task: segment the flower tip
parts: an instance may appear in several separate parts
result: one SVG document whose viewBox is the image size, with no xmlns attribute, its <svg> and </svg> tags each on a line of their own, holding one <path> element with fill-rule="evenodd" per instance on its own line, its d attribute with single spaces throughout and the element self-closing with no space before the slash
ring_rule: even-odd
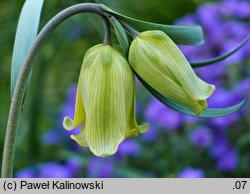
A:
<svg viewBox="0 0 250 194">
<path fill-rule="evenodd" d="M 83 141 L 82 141 L 78 138 L 76 138 L 78 137 L 74 135 L 70 135 L 70 138 L 75 141 L 81 146 L 84 147 L 85 145 Z"/>
<path fill-rule="evenodd" d="M 199 103 L 201 108 L 199 110 L 195 111 L 195 114 L 198 116 L 200 116 L 201 113 L 208 108 L 208 104 L 206 99 L 202 100 L 199 100 Z M 216 89 L 215 85 L 211 84 L 209 84 L 209 90 L 207 98 L 211 96 L 215 90 Z"/>
<path fill-rule="evenodd" d="M 149 125 L 148 123 L 145 123 L 139 126 L 140 131 L 138 132 L 142 133 L 146 133 L 144 132 L 148 131 Z"/>
<path fill-rule="evenodd" d="M 194 111 L 195 114 L 198 118 L 200 116 L 204 109 L 205 111 L 206 108 L 203 109 L 198 111 Z"/>
<path fill-rule="evenodd" d="M 73 128 L 73 120 L 68 117 L 64 117 L 63 124 L 64 129 L 68 130 L 72 130 Z"/>
<path fill-rule="evenodd" d="M 210 97 L 214 92 L 216 88 L 215 85 L 211 84 L 207 84 L 208 86 L 207 96 L 205 96 L 204 100 Z"/>
<path fill-rule="evenodd" d="M 212 84 L 211 85 L 211 95 L 212 95 L 216 88 L 216 86 Z"/>
<path fill-rule="evenodd" d="M 90 148 L 91 151 L 95 156 L 104 158 L 115 154 L 117 152 L 119 144 L 117 146 L 112 149 L 102 150 L 103 151 L 98 150 L 94 150 Z"/>
</svg>

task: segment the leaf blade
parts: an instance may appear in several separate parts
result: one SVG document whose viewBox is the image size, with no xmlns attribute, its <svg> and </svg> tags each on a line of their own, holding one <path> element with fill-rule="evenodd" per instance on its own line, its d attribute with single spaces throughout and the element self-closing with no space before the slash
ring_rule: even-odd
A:
<svg viewBox="0 0 250 194">
<path fill-rule="evenodd" d="M 224 108 L 208 108 L 203 111 L 200 115 L 197 115 L 192 111 L 180 104 L 172 100 L 165 97 L 159 93 L 150 86 L 141 78 L 137 75 L 136 75 L 141 82 L 148 91 L 161 102 L 165 105 L 174 110 L 181 113 L 192 116 L 200 118 L 214 118 L 226 116 L 235 112 L 242 108 L 247 101 L 247 99 L 245 99 L 239 103 L 230 107 Z"/>
<path fill-rule="evenodd" d="M 160 30 L 165 32 L 176 44 L 193 45 L 199 45 L 204 43 L 203 32 L 201 27 L 197 25 L 198 26 L 184 26 L 170 25 L 160 24 L 143 21 L 126 16 L 115 11 L 109 8 L 104 5 L 101 5 L 101 7 L 104 11 L 114 15 L 119 18 L 127 22 L 131 25 L 138 28 L 140 31 L 153 30 Z"/>
<path fill-rule="evenodd" d="M 110 21 L 114 28 L 115 33 L 117 37 L 118 41 L 126 56 L 127 56 L 129 49 L 130 44 L 127 34 L 125 30 L 119 22 L 113 15 L 110 19 Z"/>
<path fill-rule="evenodd" d="M 19 19 L 15 38 L 13 53 L 12 57 L 11 74 L 11 98 L 13 95 L 17 79 L 21 69 L 23 65 L 24 60 L 35 39 L 37 35 L 38 30 L 40 21 L 41 12 L 44 0 L 26 0 L 22 9 Z"/>
<path fill-rule="evenodd" d="M 190 62 L 190 65 L 194 68 L 196 68 L 204 66 L 210 65 L 223 60 L 229 57 L 235 53 L 243 47 L 250 39 L 250 35 L 248 35 L 243 41 L 232 50 L 222 55 L 205 61 L 197 62 Z"/>
</svg>

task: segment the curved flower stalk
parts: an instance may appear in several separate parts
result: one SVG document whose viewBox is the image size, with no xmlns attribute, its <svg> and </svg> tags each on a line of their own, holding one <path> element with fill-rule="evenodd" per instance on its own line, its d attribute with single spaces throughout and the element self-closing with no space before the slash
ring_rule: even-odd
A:
<svg viewBox="0 0 250 194">
<path fill-rule="evenodd" d="M 162 95 L 179 103 L 194 111 L 198 115 L 205 109 L 207 108 L 207 103 L 206 99 L 211 96 L 216 86 L 208 84 L 200 79 L 194 72 L 187 60 L 178 48 L 166 34 L 158 30 L 146 31 L 141 33 L 132 41 L 129 52 L 129 62 L 138 75 L 147 83 Z"/>
<path fill-rule="evenodd" d="M 99 44 L 89 49 L 85 54 L 80 74 L 77 93 L 75 109 L 75 115 L 73 120 L 67 117 L 65 117 L 63 124 L 65 129 L 70 130 L 80 125 L 84 125 L 81 130 L 80 134 L 71 136 L 80 146 L 89 147 L 92 152 L 97 156 L 105 157 L 114 154 L 117 150 L 119 144 L 125 139 L 132 136 L 135 136 L 146 131 L 148 127 L 146 123 L 142 126 L 138 126 L 135 116 L 135 81 L 134 74 L 130 66 L 124 57 L 123 57 L 120 49 L 107 45 L 103 45 Z"/>
</svg>

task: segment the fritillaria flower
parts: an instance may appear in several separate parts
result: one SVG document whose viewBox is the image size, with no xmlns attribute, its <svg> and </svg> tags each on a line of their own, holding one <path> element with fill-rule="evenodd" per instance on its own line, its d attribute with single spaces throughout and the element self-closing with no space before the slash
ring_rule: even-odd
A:
<svg viewBox="0 0 250 194">
<path fill-rule="evenodd" d="M 63 124 L 65 129 L 70 130 L 82 124 L 83 126 L 79 135 L 71 135 L 71 138 L 77 142 L 81 146 L 88 147 L 96 156 L 105 157 L 114 154 L 117 150 L 120 143 L 125 139 L 129 137 L 138 135 L 138 134 L 146 131 L 148 127 L 146 123 L 142 126 L 138 126 L 135 116 L 135 76 L 130 66 L 119 48 L 113 47 L 109 45 L 103 45 L 99 44 L 89 49 L 85 54 L 79 78 L 75 109 L 75 114 L 73 120 L 67 117 L 65 117 Z"/>
<path fill-rule="evenodd" d="M 152 31 L 146 31 L 141 33 L 132 41 L 129 52 L 129 62 L 138 75 L 148 84 L 158 92 L 164 96 L 179 103 L 193 111 L 198 115 L 205 109 L 207 108 L 207 98 L 210 97 L 215 89 L 215 86 L 207 83 L 202 80 L 197 76 L 184 56 L 178 48 L 168 36 L 164 32 L 157 30 Z"/>
</svg>

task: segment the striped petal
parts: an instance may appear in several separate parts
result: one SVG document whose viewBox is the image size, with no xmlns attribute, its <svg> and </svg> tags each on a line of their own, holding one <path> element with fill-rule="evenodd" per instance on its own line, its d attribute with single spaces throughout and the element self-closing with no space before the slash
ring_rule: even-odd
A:
<svg viewBox="0 0 250 194">
<path fill-rule="evenodd" d="M 148 31 L 140 33 L 138 37 L 134 39 L 131 45 L 129 55 L 129 60 L 131 65 L 138 75 L 157 91 L 163 95 L 182 104 L 192 110 L 197 114 L 200 114 L 203 110 L 207 108 L 207 104 L 206 100 L 214 91 L 215 87 L 203 81 L 198 77 L 196 75 L 187 61 L 179 49 L 165 33 L 158 31 Z"/>
<path fill-rule="evenodd" d="M 81 145 L 88 145 L 90 149 L 96 156 L 105 157 L 114 154 L 117 150 L 119 145 L 133 129 L 131 128 L 137 128 L 138 131 L 142 131 L 134 120 L 134 104 L 135 98 L 134 94 L 135 86 L 134 74 L 126 59 L 122 56 L 120 51 L 115 48 L 108 45 L 97 45 L 88 50 L 85 55 L 81 71 L 79 82 L 80 91 L 82 91 L 82 98 L 86 113 L 86 123 L 79 136 L 71 136 Z"/>
<path fill-rule="evenodd" d="M 136 87 L 135 86 L 131 88 L 131 93 L 129 95 L 133 94 L 133 98 L 128 98 L 126 99 L 130 99 L 133 101 L 127 102 L 127 112 L 128 110 L 127 119 L 128 125 L 131 126 L 129 131 L 127 133 L 125 138 L 128 139 L 126 138 L 134 137 L 139 135 L 139 133 L 143 133 L 147 131 L 149 127 L 148 123 L 146 123 L 142 125 L 138 125 L 136 118 L 136 90 L 135 92 Z"/>
<path fill-rule="evenodd" d="M 87 147 L 97 156 L 104 157 L 114 154 L 117 150 L 120 143 L 125 139 L 132 136 L 135 136 L 146 131 L 148 127 L 147 123 L 141 126 L 137 125 L 135 114 L 135 76 L 130 66 L 124 57 L 120 48 L 112 47 L 109 45 L 96 45 L 88 50 L 85 55 L 82 66 L 78 86 L 75 110 L 75 115 L 73 120 L 67 117 L 64 120 L 64 128 L 70 130 L 82 124 L 85 124 L 78 135 L 71 135 L 71 138 L 77 142 L 80 146 Z"/>
<path fill-rule="evenodd" d="M 63 127 L 67 130 L 71 130 L 76 127 L 82 125 L 84 122 L 85 124 L 86 117 L 84 107 L 83 105 L 81 91 L 79 90 L 79 86 L 78 84 L 77 91 L 75 107 L 74 119 L 72 120 L 71 118 L 67 117 L 65 117 L 63 123 Z"/>
<path fill-rule="evenodd" d="M 86 131 L 83 127 L 80 131 L 80 133 L 76 135 L 72 135 L 70 136 L 71 138 L 72 139 L 77 142 L 80 146 L 84 147 L 88 147 L 88 145 L 86 135 Z"/>
</svg>

